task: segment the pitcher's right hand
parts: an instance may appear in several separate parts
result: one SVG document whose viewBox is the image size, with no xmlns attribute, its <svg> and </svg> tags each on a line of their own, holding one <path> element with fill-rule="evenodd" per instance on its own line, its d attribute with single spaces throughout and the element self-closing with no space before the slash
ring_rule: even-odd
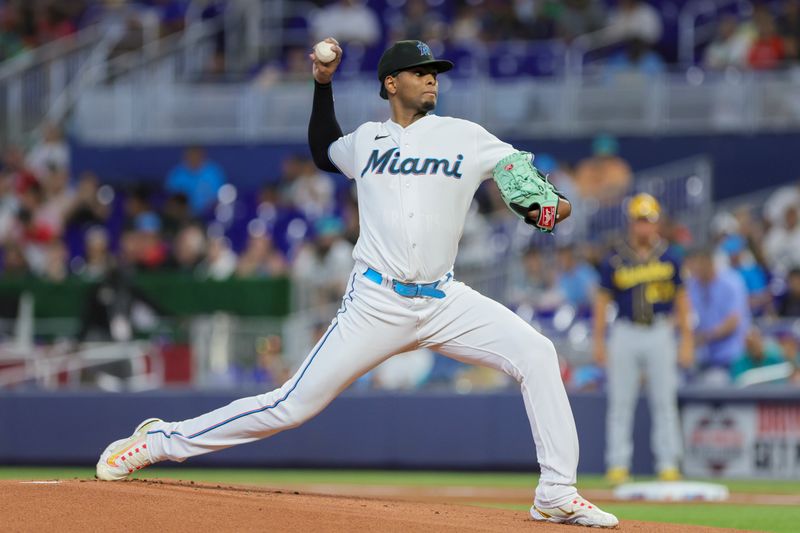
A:
<svg viewBox="0 0 800 533">
<path fill-rule="evenodd" d="M 328 63 L 323 63 L 319 61 L 313 51 L 308 57 L 313 61 L 313 76 L 316 81 L 321 84 L 326 84 L 331 83 L 333 75 L 341 61 L 342 55 L 342 51 L 337 40 L 330 37 L 323 40 L 330 43 L 333 45 L 333 50 L 336 54 L 336 58 L 332 61 Z"/>
</svg>

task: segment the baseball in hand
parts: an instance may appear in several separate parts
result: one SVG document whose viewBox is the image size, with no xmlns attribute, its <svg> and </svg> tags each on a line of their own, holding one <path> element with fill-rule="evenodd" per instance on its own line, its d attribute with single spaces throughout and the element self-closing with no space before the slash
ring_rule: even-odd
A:
<svg viewBox="0 0 800 533">
<path fill-rule="evenodd" d="M 314 46 L 314 52 L 318 60 L 322 63 L 326 64 L 331 62 L 335 60 L 336 54 L 333 50 L 333 45 L 329 42 L 325 41 L 321 41 Z"/>
</svg>

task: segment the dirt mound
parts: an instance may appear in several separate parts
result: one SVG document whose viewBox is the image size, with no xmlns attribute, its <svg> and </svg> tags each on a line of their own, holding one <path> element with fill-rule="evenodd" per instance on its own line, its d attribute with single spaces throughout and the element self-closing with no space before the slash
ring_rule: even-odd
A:
<svg viewBox="0 0 800 533">
<path fill-rule="evenodd" d="M 535 523 L 523 512 L 463 506 L 443 503 L 422 503 L 353 497 L 314 495 L 247 487 L 234 487 L 186 482 L 148 482 L 144 481 L 110 482 L 72 480 L 55 482 L 0 481 L 0 514 L 3 532 L 53 531 L 66 532 L 142 530 L 155 526 L 160 530 L 174 532 L 221 531 L 326 532 L 517 532 L 577 532 L 577 527 Z M 657 532 L 697 532 L 722 530 L 710 528 L 626 521 L 621 526 L 620 531 Z"/>
</svg>

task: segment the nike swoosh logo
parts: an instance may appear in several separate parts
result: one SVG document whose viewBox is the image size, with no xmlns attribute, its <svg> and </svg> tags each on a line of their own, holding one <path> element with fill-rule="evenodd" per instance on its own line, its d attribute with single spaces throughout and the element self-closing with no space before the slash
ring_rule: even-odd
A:
<svg viewBox="0 0 800 533">
<path fill-rule="evenodd" d="M 386 135 L 382 136 L 375 136 L 374 140 L 378 140 L 390 137 L 390 135 Z"/>
<path fill-rule="evenodd" d="M 110 456 L 107 460 L 107 464 L 112 467 L 117 466 L 116 464 L 116 460 L 120 457 L 124 455 L 132 448 L 133 448 L 134 444 L 132 444 L 117 454 L 115 454 Z"/>
</svg>

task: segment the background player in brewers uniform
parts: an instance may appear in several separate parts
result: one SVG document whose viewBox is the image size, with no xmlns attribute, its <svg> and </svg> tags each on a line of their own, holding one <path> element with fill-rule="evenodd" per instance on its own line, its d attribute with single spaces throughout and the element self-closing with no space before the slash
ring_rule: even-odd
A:
<svg viewBox="0 0 800 533">
<path fill-rule="evenodd" d="M 431 115 L 438 96 L 437 74 L 450 69 L 453 63 L 434 59 L 427 45 L 418 41 L 400 41 L 384 53 L 379 64 L 380 95 L 390 101 L 391 120 L 366 123 L 344 136 L 335 118 L 331 80 L 342 55 L 337 43 L 330 39 L 337 57 L 325 65 L 312 54 L 315 88 L 308 140 L 316 164 L 324 170 L 340 172 L 357 183 L 361 235 L 354 249 L 355 265 L 339 310 L 328 329 L 292 378 L 279 389 L 242 400 L 189 420 L 169 423 L 156 419 L 143 422 L 130 438 L 112 443 L 101 456 L 97 469 L 100 479 L 122 479 L 136 469 L 163 460 L 181 461 L 193 456 L 260 439 L 301 424 L 318 413 L 354 380 L 394 354 L 425 347 L 465 362 L 489 366 L 513 376 L 520 384 L 542 471 L 530 515 L 535 519 L 604 527 L 617 526 L 617 519 L 580 497 L 575 489 L 578 449 L 576 427 L 562 382 L 554 344 L 508 309 L 454 279 L 452 269 L 470 203 L 477 188 L 501 160 L 517 151 L 473 122 Z M 559 200 L 545 223 L 552 226 L 552 216 L 567 218 L 570 202 Z M 530 220 L 538 220 L 538 209 L 529 211 Z"/>
<path fill-rule="evenodd" d="M 638 397 L 641 372 L 645 373 L 652 421 L 651 442 L 660 479 L 668 481 L 679 479 L 680 439 L 677 406 L 678 361 L 685 366 L 691 365 L 693 349 L 689 318 L 689 301 L 681 280 L 681 260 L 658 234 L 660 207 L 655 197 L 640 193 L 628 202 L 629 229 L 627 239 L 616 244 L 601 265 L 601 287 L 596 296 L 594 308 L 594 356 L 598 364 L 607 364 L 608 396 L 606 457 L 608 479 L 616 484 L 628 480 L 633 449 L 632 440 L 633 414 Z M 612 301 L 616 303 L 618 311 L 606 345 L 607 307 Z M 676 325 L 679 331 L 678 342 L 675 333 Z"/>
</svg>

